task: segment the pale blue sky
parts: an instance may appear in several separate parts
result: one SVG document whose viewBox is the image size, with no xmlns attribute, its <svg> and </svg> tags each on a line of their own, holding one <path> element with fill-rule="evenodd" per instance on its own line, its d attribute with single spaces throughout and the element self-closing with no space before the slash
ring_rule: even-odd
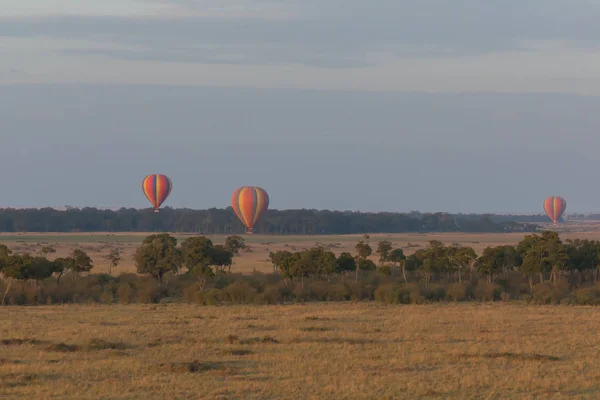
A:
<svg viewBox="0 0 600 400">
<path fill-rule="evenodd" d="M 0 198 L 0 206 L 147 206 L 137 182 L 148 172 L 164 172 L 171 176 L 175 186 L 167 205 L 198 208 L 227 206 L 231 190 L 242 184 L 259 184 L 269 191 L 275 208 L 321 208 L 378 211 L 527 212 L 540 210 L 543 197 L 552 194 L 566 197 L 569 211 L 600 211 L 600 190 L 595 183 L 599 133 L 600 55 L 598 49 L 600 1 L 524 0 L 517 1 L 421 0 L 417 2 L 338 0 L 233 0 L 225 2 L 218 0 L 20 0 L 0 6 L 0 130 L 4 144 L 0 149 L 0 168 L 12 171 L 5 179 L 8 189 Z"/>
</svg>

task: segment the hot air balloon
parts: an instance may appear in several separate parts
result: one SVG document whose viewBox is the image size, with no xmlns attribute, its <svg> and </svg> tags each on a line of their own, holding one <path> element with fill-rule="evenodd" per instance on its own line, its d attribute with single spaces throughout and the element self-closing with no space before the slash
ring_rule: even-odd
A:
<svg viewBox="0 0 600 400">
<path fill-rule="evenodd" d="M 170 178 L 165 175 L 159 174 L 152 174 L 145 177 L 142 183 L 142 189 L 145 195 L 154 208 L 154 212 L 159 212 L 159 208 L 169 195 L 172 189 L 172 183 Z"/>
<path fill-rule="evenodd" d="M 232 206 L 235 213 L 245 226 L 246 226 L 248 234 L 252 234 L 254 226 L 267 208 L 269 204 L 269 197 L 266 191 L 260 187 L 252 186 L 244 186 L 235 190 L 232 196 Z"/>
<path fill-rule="evenodd" d="M 546 198 L 543 205 L 546 213 L 551 220 L 552 220 L 553 224 L 556 224 L 557 220 L 560 219 L 566 208 L 566 201 L 561 197 L 555 196 L 551 196 Z"/>
</svg>

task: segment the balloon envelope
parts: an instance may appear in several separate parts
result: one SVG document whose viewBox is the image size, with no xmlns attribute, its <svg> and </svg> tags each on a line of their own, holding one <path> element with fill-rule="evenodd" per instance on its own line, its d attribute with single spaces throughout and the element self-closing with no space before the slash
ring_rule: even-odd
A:
<svg viewBox="0 0 600 400">
<path fill-rule="evenodd" d="M 153 210 L 157 213 L 159 208 L 169 195 L 172 189 L 172 183 L 170 178 L 165 175 L 159 174 L 152 174 L 145 177 L 142 183 L 142 189 L 145 195 L 155 209 Z"/>
<path fill-rule="evenodd" d="M 549 218 L 551 219 L 554 224 L 560 219 L 566 208 L 566 202 L 563 197 L 555 196 L 551 196 L 546 198 L 544 202 L 544 209 Z"/>
<path fill-rule="evenodd" d="M 246 227 L 249 234 L 253 232 L 254 226 L 268 207 L 269 203 L 269 197 L 266 191 L 260 187 L 252 186 L 244 186 L 235 190 L 232 196 L 232 206 L 235 213 Z"/>
</svg>

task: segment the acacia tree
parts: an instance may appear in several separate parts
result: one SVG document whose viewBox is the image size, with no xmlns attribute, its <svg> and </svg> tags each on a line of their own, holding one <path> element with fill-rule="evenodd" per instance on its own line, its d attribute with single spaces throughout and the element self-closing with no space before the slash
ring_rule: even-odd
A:
<svg viewBox="0 0 600 400">
<path fill-rule="evenodd" d="M 466 246 L 451 246 L 448 250 L 449 262 L 453 270 L 457 271 L 459 282 L 462 286 L 462 275 L 461 273 L 463 269 L 469 268 L 473 265 L 477 258 L 477 256 L 473 248 Z"/>
<path fill-rule="evenodd" d="M 69 256 L 56 258 L 53 262 L 54 264 L 54 271 L 57 275 L 57 281 L 59 284 L 63 275 L 68 272 L 77 274 L 83 272 L 89 272 L 93 267 L 93 261 L 85 251 L 76 248 Z"/>
<path fill-rule="evenodd" d="M 386 240 L 378 242 L 376 252 L 379 256 L 380 265 L 382 265 L 387 261 L 389 261 L 389 257 L 392 250 L 392 243 L 389 241 Z"/>
<path fill-rule="evenodd" d="M 54 247 L 47 245 L 46 246 L 42 246 L 40 250 L 39 251 L 39 255 L 43 257 L 47 257 L 49 253 L 50 254 L 56 253 L 56 249 Z"/>
<path fill-rule="evenodd" d="M 348 252 L 342 252 L 336 260 L 336 272 L 341 274 L 343 279 L 346 274 L 357 269 L 356 261 L 354 257 Z"/>
<path fill-rule="evenodd" d="M 579 285 L 581 285 L 581 281 L 582 273 L 586 271 L 594 271 L 594 281 L 597 282 L 597 273 L 600 266 L 600 242 L 586 239 L 574 239 L 576 240 L 567 239 L 565 246 L 565 250 L 568 260 L 568 269 L 571 271 L 577 271 Z"/>
<path fill-rule="evenodd" d="M 1 305 L 4 305 L 5 299 L 8 292 L 10 288 L 12 278 L 8 276 L 9 274 L 5 273 L 5 269 L 9 266 L 9 258 L 12 252 L 6 245 L 0 245 L 0 273 L 2 273 L 3 277 L 8 280 L 7 287 L 4 294 Z"/>
<path fill-rule="evenodd" d="M 75 249 L 70 256 L 73 260 L 72 271 L 76 273 L 87 272 L 91 271 L 93 267 L 93 262 L 90 256 L 84 251 L 80 249 Z"/>
<path fill-rule="evenodd" d="M 305 264 L 302 270 L 304 272 L 301 276 L 308 276 L 314 273 L 318 277 L 325 277 L 329 280 L 331 274 L 335 273 L 337 264 L 336 263 L 336 255 L 331 251 L 326 250 L 323 246 L 316 246 L 301 253 L 301 259 Z"/>
<path fill-rule="evenodd" d="M 406 268 L 406 256 L 401 248 L 391 250 L 387 258 L 395 267 L 400 267 L 402 272 L 403 278 L 405 283 L 407 283 Z"/>
<path fill-rule="evenodd" d="M 366 260 L 372 253 L 372 249 L 370 245 L 363 240 L 362 240 L 356 244 L 355 248 L 357 253 L 355 257 L 356 259 L 356 266 L 357 264 L 355 280 L 358 281 L 360 266 L 361 268 L 361 261 Z M 368 235 L 364 235 L 365 239 L 367 239 L 370 237 Z"/>
<path fill-rule="evenodd" d="M 198 236 L 186 239 L 181 246 L 183 261 L 191 274 L 197 277 L 202 287 L 204 287 L 208 278 L 215 276 L 215 272 L 224 273 L 225 268 L 232 265 L 233 252 L 222 245 L 214 245 L 210 239 L 204 236 Z"/>
<path fill-rule="evenodd" d="M 109 270 L 108 274 L 110 275 L 112 271 L 112 268 L 116 268 L 119 264 L 121 260 L 121 250 L 118 248 L 113 248 L 109 254 L 105 256 L 105 258 L 109 263 Z"/>
<path fill-rule="evenodd" d="M 289 279 L 290 283 L 292 283 L 293 279 L 299 275 L 297 261 L 300 257 L 300 253 L 296 252 L 293 253 L 285 250 L 284 251 L 270 252 L 270 258 L 275 268 L 279 271 L 281 276 L 284 278 L 284 282 L 288 285 L 285 279 Z"/>
<path fill-rule="evenodd" d="M 233 236 L 228 236 L 225 241 L 224 247 L 228 250 L 232 252 L 234 256 L 235 256 L 239 255 L 239 251 L 244 249 L 248 247 L 247 246 L 243 237 L 239 235 L 231 235 Z"/>
<path fill-rule="evenodd" d="M 436 272 L 440 272 L 448 268 L 449 264 L 448 253 L 448 249 L 441 241 L 435 240 L 431 240 L 426 248 L 418 250 L 415 254 L 415 257 L 421 262 L 420 271 L 425 279 L 425 285 L 427 286 L 432 276 Z"/>
<path fill-rule="evenodd" d="M 540 283 L 544 283 L 544 275 L 549 272 L 551 281 L 557 281 L 559 275 L 566 266 L 568 259 L 566 248 L 560 239 L 557 232 L 545 231 L 538 235 L 528 235 L 517 245 L 516 250 L 518 256 L 522 261 L 520 268 L 524 275 L 528 276 L 530 281 L 530 287 L 532 287 L 532 273 L 539 273 Z"/>
<path fill-rule="evenodd" d="M 149 274 L 161 283 L 164 275 L 168 272 L 176 272 L 180 269 L 182 262 L 181 252 L 177 247 L 177 239 L 168 234 L 164 233 L 160 234 L 151 235 L 145 238 L 141 246 L 137 249 L 133 258 L 137 268 L 137 272 L 141 274 Z"/>
<path fill-rule="evenodd" d="M 34 285 L 33 289 L 36 296 L 39 288 L 39 282 L 51 276 L 55 270 L 55 264 L 44 257 L 34 257 L 29 254 L 18 254 L 8 256 L 3 265 L 2 272 L 4 276 L 8 279 L 8 283 L 1 304 L 5 304 L 6 297 L 14 280 L 23 280 L 27 286 L 28 282 L 33 281 Z"/>
<path fill-rule="evenodd" d="M 226 247 L 222 245 L 215 245 L 212 250 L 210 256 L 210 262 L 219 272 L 224 273 L 226 267 L 230 272 L 233 261 L 234 254 L 231 250 Z"/>
</svg>

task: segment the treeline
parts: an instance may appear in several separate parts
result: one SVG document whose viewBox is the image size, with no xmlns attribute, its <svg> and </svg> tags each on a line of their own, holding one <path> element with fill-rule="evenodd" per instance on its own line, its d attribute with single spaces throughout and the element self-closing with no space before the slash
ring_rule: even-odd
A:
<svg viewBox="0 0 600 400">
<path fill-rule="evenodd" d="M 202 234 L 239 234 L 245 232 L 245 228 L 234 214 L 232 208 L 200 210 L 164 208 L 158 214 L 149 209 L 142 210 L 127 208 L 116 210 L 104 210 L 93 208 L 70 208 L 66 210 L 56 210 L 51 208 L 33 209 L 0 209 L 0 232 L 192 232 Z M 532 232 L 540 228 L 536 223 L 520 223 L 504 218 L 497 220 L 491 215 L 455 215 L 444 213 L 369 213 L 303 209 L 301 210 L 268 210 L 254 229 L 254 233 L 263 234 L 294 235 L 329 234 L 360 234 L 368 232 L 391 233 L 416 232 Z"/>
<path fill-rule="evenodd" d="M 520 301 L 538 304 L 600 304 L 600 241 L 575 239 L 563 242 L 556 232 L 545 231 L 540 234 L 527 235 L 519 244 L 488 247 L 479 255 L 473 248 L 455 243 L 447 245 L 435 240 L 408 256 L 389 241 L 370 243 L 370 235 L 364 235 L 351 252 L 334 253 L 332 249 L 320 245 L 301 251 L 279 251 L 268 254 L 273 266 L 273 273 L 237 274 L 231 270 L 233 259 L 246 249 L 244 238 L 236 235 L 227 237 L 224 245 L 216 245 L 205 236 L 190 237 L 180 243 L 168 233 L 148 236 L 133 256 L 138 274 L 125 274 L 118 276 L 91 273 L 94 264 L 82 250 L 74 250 L 70 256 L 50 261 L 46 256 L 54 250 L 47 246 L 34 255 L 13 253 L 7 246 L 0 246 L 0 270 L 3 278 L 0 284 L 4 304 L 104 303 L 127 303 L 188 302 L 205 305 L 228 304 L 275 304 L 310 301 L 375 301 L 398 304 L 419 304 L 438 301 Z M 121 256 L 115 248 L 108 257 L 113 267 L 118 268 Z"/>
</svg>

